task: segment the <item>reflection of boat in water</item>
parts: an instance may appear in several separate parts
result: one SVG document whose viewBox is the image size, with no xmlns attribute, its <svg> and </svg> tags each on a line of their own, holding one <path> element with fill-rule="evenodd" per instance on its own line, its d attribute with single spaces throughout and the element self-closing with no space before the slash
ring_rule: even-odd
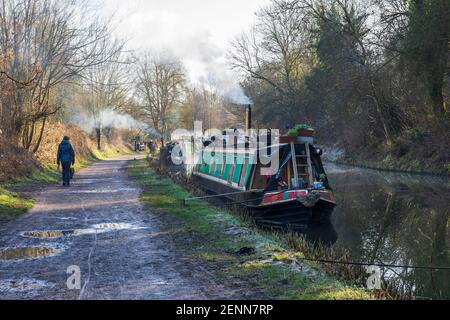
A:
<svg viewBox="0 0 450 320">
<path fill-rule="evenodd" d="M 299 224 L 311 222 L 328 222 L 336 205 L 321 159 L 322 151 L 314 146 L 312 138 L 313 132 L 303 130 L 298 137 L 281 137 L 279 143 L 261 148 L 250 148 L 248 143 L 229 148 L 224 141 L 224 146 L 217 146 L 213 143 L 202 149 L 197 157 L 203 160 L 193 168 L 193 176 L 201 188 L 216 195 L 226 201 L 243 205 L 248 211 L 254 220 L 259 223 Z M 273 171 L 267 171 L 270 165 L 263 165 L 276 157 L 279 161 L 279 166 Z M 260 161 L 262 157 L 267 157 L 266 161 Z"/>
</svg>

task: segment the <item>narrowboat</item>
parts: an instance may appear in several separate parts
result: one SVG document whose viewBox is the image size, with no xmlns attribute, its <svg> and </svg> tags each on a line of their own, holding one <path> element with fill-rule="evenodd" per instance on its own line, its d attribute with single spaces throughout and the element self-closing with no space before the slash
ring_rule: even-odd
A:
<svg viewBox="0 0 450 320">
<path fill-rule="evenodd" d="M 301 132 L 295 137 L 279 137 L 279 143 L 261 148 L 249 148 L 247 144 L 238 145 L 234 148 L 212 145 L 202 148 L 199 158 L 203 160 L 193 168 L 193 178 L 201 188 L 226 202 L 244 206 L 255 221 L 260 224 L 275 225 L 273 224 L 292 225 L 310 223 L 329 223 L 336 204 L 333 193 L 321 160 L 322 150 L 314 146 L 311 130 L 310 132 Z M 270 174 L 261 170 L 270 165 L 262 165 L 268 161 L 259 161 L 263 157 L 277 157 L 279 162 L 278 168 Z"/>
</svg>

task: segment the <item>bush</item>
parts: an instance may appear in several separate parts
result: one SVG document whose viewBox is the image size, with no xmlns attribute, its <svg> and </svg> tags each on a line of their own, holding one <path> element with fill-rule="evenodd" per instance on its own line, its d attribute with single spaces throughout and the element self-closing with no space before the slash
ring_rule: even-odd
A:
<svg viewBox="0 0 450 320">
<path fill-rule="evenodd" d="M 39 163 L 27 152 L 23 149 L 13 145 L 11 142 L 0 136 L 0 182 L 4 182 L 16 178 L 32 174 L 36 170 L 40 168 Z"/>
</svg>

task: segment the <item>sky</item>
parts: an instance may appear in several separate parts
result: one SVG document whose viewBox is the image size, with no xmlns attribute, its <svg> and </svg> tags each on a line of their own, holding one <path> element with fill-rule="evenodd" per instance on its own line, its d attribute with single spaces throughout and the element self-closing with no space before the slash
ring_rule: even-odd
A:
<svg viewBox="0 0 450 320">
<path fill-rule="evenodd" d="M 225 87 L 237 79 L 237 74 L 229 70 L 225 57 L 229 45 L 233 38 L 250 27 L 255 19 L 255 12 L 267 4 L 269 0 L 92 0 L 101 2 L 102 11 L 107 15 L 113 14 L 117 25 L 116 31 L 117 35 L 128 39 L 128 48 L 134 50 L 151 50 L 161 52 L 169 52 L 182 60 L 188 70 L 190 82 L 197 83 L 209 79 Z"/>
</svg>

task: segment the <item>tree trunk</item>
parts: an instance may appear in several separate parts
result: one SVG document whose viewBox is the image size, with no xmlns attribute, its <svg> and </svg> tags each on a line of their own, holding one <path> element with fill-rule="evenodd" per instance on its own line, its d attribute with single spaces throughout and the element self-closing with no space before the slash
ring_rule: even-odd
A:
<svg viewBox="0 0 450 320">
<path fill-rule="evenodd" d="M 388 119 L 385 115 L 384 108 L 381 104 L 378 97 L 375 86 L 372 81 L 371 83 L 372 93 L 371 97 L 374 101 L 378 116 L 381 122 L 385 136 L 386 140 L 386 142 L 389 146 L 393 145 L 394 140 L 394 136 L 390 128 L 389 124 Z"/>
<path fill-rule="evenodd" d="M 100 128 L 96 128 L 97 144 L 97 148 L 100 152 L 101 148 L 101 141 L 102 143 L 101 139 L 102 133 Z"/>
<path fill-rule="evenodd" d="M 30 151 L 34 135 L 35 127 L 35 123 L 33 120 L 31 123 L 27 121 L 24 125 L 23 127 L 22 136 L 22 147 L 28 151 Z"/>
<path fill-rule="evenodd" d="M 46 121 L 47 120 L 46 117 L 43 121 L 39 136 L 39 137 L 35 146 L 33 150 L 33 154 L 35 154 L 39 149 L 40 145 L 42 141 L 43 134 L 45 129 Z"/>
<path fill-rule="evenodd" d="M 438 121 L 442 120 L 445 113 L 444 104 L 443 90 L 444 78 L 442 72 L 442 78 L 439 74 L 440 72 L 437 74 L 430 75 L 430 82 L 429 86 L 431 102 L 432 103 L 433 113 L 435 117 Z"/>
<path fill-rule="evenodd" d="M 424 53 L 422 59 L 426 70 L 429 93 L 435 118 L 440 122 L 444 119 L 445 113 L 445 109 L 443 93 L 448 65 L 449 43 L 450 33 L 449 31 L 450 25 L 448 16 L 450 12 L 450 8 L 448 0 L 432 0 L 430 4 L 429 12 L 425 12 L 421 7 L 421 14 L 423 22 L 427 21 L 428 28 L 421 30 L 423 35 L 427 37 Z M 422 1 L 417 1 L 419 5 L 423 6 Z"/>
<path fill-rule="evenodd" d="M 389 119 L 390 117 L 386 114 L 385 105 L 383 104 L 383 100 L 380 96 L 378 90 L 377 84 L 379 84 L 379 81 L 373 77 L 370 70 L 365 66 L 367 74 L 367 78 L 370 88 L 370 93 L 369 97 L 371 97 L 375 103 L 375 107 L 385 135 L 387 145 L 392 146 L 394 142 L 394 135 L 391 128 Z"/>
<path fill-rule="evenodd" d="M 29 152 L 30 151 L 32 144 L 35 132 L 36 124 L 36 123 L 33 119 L 31 127 L 29 131 L 29 136 L 27 138 L 27 143 L 26 148 Z"/>
</svg>

